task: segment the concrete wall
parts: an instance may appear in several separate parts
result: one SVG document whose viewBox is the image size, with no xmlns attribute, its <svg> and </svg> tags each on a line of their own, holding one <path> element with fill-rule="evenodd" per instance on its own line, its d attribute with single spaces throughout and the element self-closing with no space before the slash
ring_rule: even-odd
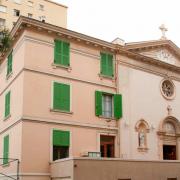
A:
<svg viewBox="0 0 180 180">
<path fill-rule="evenodd" d="M 28 17 L 28 13 L 33 14 L 33 16 L 32 18 L 39 20 L 39 16 L 46 16 L 45 21 L 48 23 L 62 27 L 66 28 L 67 26 L 67 7 L 60 4 L 55 3 L 48 0 L 40 0 L 36 1 L 34 0 L 30 0 L 33 2 L 33 6 L 32 7 L 28 5 L 28 1 L 24 0 L 20 0 L 22 1 L 20 3 L 16 3 L 12 1 L 10 1 L 2 0 L 2 2 L 0 4 L 7 7 L 7 11 L 6 13 L 0 12 L 0 16 L 2 19 L 6 19 L 6 27 L 10 29 L 13 27 L 13 22 L 16 22 L 18 18 L 19 17 L 14 16 L 14 9 L 20 10 L 20 15 Z M 45 5 L 44 6 L 44 10 L 40 10 L 39 8 L 39 4 Z"/>
<path fill-rule="evenodd" d="M 63 171 L 60 171 L 60 166 L 61 167 L 66 166 L 66 170 L 69 169 L 69 173 L 66 173 L 66 176 L 72 176 L 72 169 L 73 171 L 73 180 L 85 180 L 83 179 L 90 180 L 101 180 L 99 179 L 108 180 L 119 180 L 123 179 L 140 180 L 167 180 L 167 178 L 175 178 L 179 179 L 180 178 L 180 174 L 179 167 L 180 163 L 179 161 L 175 162 L 171 161 L 164 162 L 166 161 L 135 161 L 131 160 L 111 159 L 90 159 L 76 158 L 74 159 L 65 161 L 53 162 L 51 165 L 51 169 L 52 177 L 56 177 L 60 179 L 64 175 Z M 53 170 L 58 169 L 59 171 L 55 171 Z M 71 163 L 73 163 L 73 167 L 72 165 Z"/>
<path fill-rule="evenodd" d="M 173 100 L 168 100 L 163 97 L 160 88 L 161 81 L 165 78 L 159 75 L 152 73 L 145 72 L 144 70 L 140 70 L 120 64 L 118 67 L 119 71 L 119 90 L 122 95 L 123 93 L 123 118 L 120 125 L 121 151 L 121 157 L 127 158 L 144 159 L 156 159 L 154 160 L 162 159 L 162 145 L 159 144 L 160 139 L 157 134 L 160 129 L 160 125 L 165 118 L 169 116 L 167 109 L 168 105 L 172 107 L 172 111 L 170 115 L 180 121 L 180 113 L 179 109 L 180 103 L 180 92 L 179 94 L 180 86 L 180 82 L 173 80 L 175 87 L 176 95 Z M 148 150 L 145 152 L 140 152 L 138 149 L 138 133 L 135 128 L 137 122 L 142 119 L 148 123 L 150 130 L 147 134 L 147 146 Z M 171 73 L 167 71 L 168 75 Z M 128 57 L 127 60 L 128 63 Z"/>
</svg>

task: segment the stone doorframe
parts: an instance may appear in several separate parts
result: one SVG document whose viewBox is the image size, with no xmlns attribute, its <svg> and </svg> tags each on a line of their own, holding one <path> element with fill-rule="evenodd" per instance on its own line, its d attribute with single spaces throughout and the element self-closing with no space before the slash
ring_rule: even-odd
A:
<svg viewBox="0 0 180 180">
<path fill-rule="evenodd" d="M 176 147 L 176 156 L 179 161 L 180 159 L 180 121 L 178 121 L 175 117 L 171 116 L 168 116 L 160 122 L 159 129 L 157 132 L 158 138 L 158 155 L 160 160 L 163 160 L 163 145 L 175 145 Z M 164 128 L 166 123 L 169 123 L 173 125 L 175 129 L 175 131 L 174 133 L 170 133 L 166 132 Z"/>
</svg>

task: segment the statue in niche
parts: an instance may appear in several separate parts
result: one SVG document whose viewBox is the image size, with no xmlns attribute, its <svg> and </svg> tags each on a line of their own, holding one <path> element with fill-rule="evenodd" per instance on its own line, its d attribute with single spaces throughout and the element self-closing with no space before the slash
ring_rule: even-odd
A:
<svg viewBox="0 0 180 180">
<path fill-rule="evenodd" d="M 144 130 L 141 130 L 139 133 L 139 147 L 144 148 L 145 146 L 145 134 Z"/>
</svg>

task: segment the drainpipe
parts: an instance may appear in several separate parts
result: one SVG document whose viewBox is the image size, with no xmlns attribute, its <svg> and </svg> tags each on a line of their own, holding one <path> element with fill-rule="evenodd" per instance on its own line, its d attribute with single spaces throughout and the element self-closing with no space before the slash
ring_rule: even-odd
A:
<svg viewBox="0 0 180 180">
<path fill-rule="evenodd" d="M 115 53 L 116 53 L 115 56 L 115 85 L 117 95 L 119 92 L 119 78 L 118 74 L 119 76 L 118 63 L 118 55 L 117 57 L 118 51 L 118 46 L 117 49 Z M 120 157 L 120 152 L 121 154 L 120 147 L 121 149 L 120 144 L 120 120 L 119 120 L 115 123 L 118 123 L 116 125 L 118 129 L 117 134 L 118 132 L 117 139 L 118 149 L 119 155 L 119 159 Z"/>
</svg>

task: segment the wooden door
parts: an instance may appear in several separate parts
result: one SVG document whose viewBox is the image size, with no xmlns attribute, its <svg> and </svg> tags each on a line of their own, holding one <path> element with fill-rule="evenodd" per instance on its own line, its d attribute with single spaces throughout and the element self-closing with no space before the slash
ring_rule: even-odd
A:
<svg viewBox="0 0 180 180">
<path fill-rule="evenodd" d="M 100 138 L 100 145 L 101 157 L 110 157 L 108 158 L 112 157 L 110 158 L 114 157 L 114 152 L 115 148 L 114 141 L 115 137 L 113 136 L 109 136 L 101 135 Z"/>
</svg>

